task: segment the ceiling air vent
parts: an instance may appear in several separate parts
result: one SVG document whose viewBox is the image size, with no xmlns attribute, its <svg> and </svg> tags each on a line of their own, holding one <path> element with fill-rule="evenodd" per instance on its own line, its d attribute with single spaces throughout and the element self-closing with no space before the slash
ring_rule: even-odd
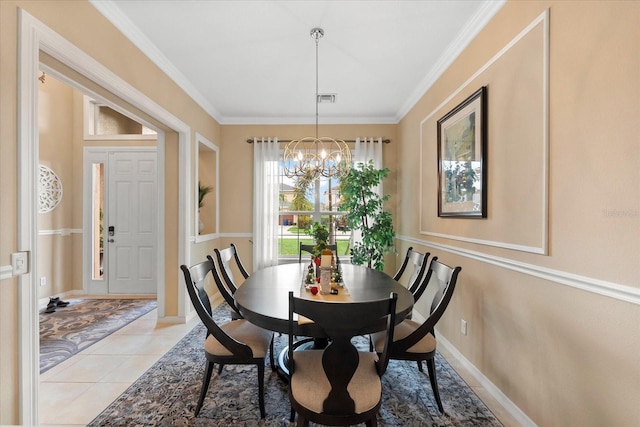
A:
<svg viewBox="0 0 640 427">
<path fill-rule="evenodd" d="M 318 94 L 317 97 L 317 104 L 328 103 L 332 104 L 336 103 L 337 94 Z"/>
</svg>

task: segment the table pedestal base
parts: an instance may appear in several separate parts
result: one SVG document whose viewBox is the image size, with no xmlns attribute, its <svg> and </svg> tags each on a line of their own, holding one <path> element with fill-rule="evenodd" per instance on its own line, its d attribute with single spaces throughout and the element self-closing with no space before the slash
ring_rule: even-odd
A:
<svg viewBox="0 0 640 427">
<path fill-rule="evenodd" d="M 328 339 L 324 338 L 306 338 L 294 343 L 294 351 L 303 350 L 323 350 L 328 344 Z M 288 367 L 289 363 L 289 346 L 286 346 L 279 354 L 276 360 L 276 367 L 279 377 L 285 382 L 289 383 L 289 371 Z"/>
</svg>

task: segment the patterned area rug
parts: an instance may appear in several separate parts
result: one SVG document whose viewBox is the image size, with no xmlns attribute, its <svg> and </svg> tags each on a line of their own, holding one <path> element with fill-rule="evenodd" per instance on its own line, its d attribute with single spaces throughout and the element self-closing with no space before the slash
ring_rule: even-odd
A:
<svg viewBox="0 0 640 427">
<path fill-rule="evenodd" d="M 152 299 L 70 299 L 68 307 L 58 307 L 54 313 L 48 313 L 40 312 L 40 373 L 43 373 L 65 360 L 125 326 L 134 320 L 156 308 L 156 300 Z"/>
<path fill-rule="evenodd" d="M 268 356 L 265 362 L 265 402 L 267 417 L 262 421 L 259 417 L 256 367 L 227 365 L 219 376 L 215 369 L 201 413 L 195 419 L 193 414 L 200 391 L 205 362 L 203 351 L 205 327 L 199 324 L 96 418 L 88 425 L 100 426 L 289 426 L 290 407 L 288 402 L 287 387 L 269 367 Z M 415 362 L 391 361 L 383 379 L 383 401 L 378 420 L 378 426 L 498 426 L 502 425 L 439 354 L 436 359 L 440 392 L 446 414 L 439 414 L 427 374 L 419 372 Z M 223 304 L 214 311 L 214 317 L 223 320 L 228 318 L 228 308 Z M 276 353 L 286 345 L 287 337 L 276 335 Z M 361 345 L 368 347 L 367 342 L 363 339 Z"/>
</svg>

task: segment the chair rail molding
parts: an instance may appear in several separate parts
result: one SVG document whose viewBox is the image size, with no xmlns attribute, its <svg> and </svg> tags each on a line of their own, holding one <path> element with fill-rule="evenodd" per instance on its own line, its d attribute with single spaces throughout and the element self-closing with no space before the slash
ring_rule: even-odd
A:
<svg viewBox="0 0 640 427">
<path fill-rule="evenodd" d="M 47 230 L 41 229 L 43 230 L 38 230 L 38 235 L 42 236 L 51 235 L 59 235 L 64 237 L 68 236 L 72 234 L 82 234 L 84 230 L 80 229 L 73 229 L 63 228 L 61 229 L 55 229 Z"/>
<path fill-rule="evenodd" d="M 234 237 L 241 238 L 249 238 L 249 239 L 253 238 L 253 233 L 220 233 L 219 236 L 221 238 L 236 238 Z"/>
<path fill-rule="evenodd" d="M 5 266 L 0 266 L 0 280 L 8 279 L 14 276 L 12 272 L 13 270 L 11 265 L 3 265 Z"/>
<path fill-rule="evenodd" d="M 420 245 L 426 247 L 444 251 L 475 260 L 539 278 L 563 285 L 579 289 L 633 304 L 640 305 L 640 289 L 629 286 L 584 276 L 505 258 L 443 244 L 426 241 L 406 236 L 397 235 L 397 240 Z"/>
</svg>

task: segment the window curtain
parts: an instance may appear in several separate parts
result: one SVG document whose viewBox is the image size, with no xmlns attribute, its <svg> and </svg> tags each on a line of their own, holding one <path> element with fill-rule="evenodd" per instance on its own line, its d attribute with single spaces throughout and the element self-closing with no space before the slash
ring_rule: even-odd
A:
<svg viewBox="0 0 640 427">
<path fill-rule="evenodd" d="M 259 139 L 254 137 L 254 192 L 253 215 L 253 271 L 275 265 L 278 261 L 278 225 L 279 203 L 279 162 L 280 152 L 277 138 Z"/>
<path fill-rule="evenodd" d="M 361 140 L 360 138 L 356 138 L 355 142 L 354 163 L 361 162 L 365 163 L 373 159 L 375 167 L 379 169 L 383 167 L 382 148 L 383 143 L 381 136 L 376 140 L 373 138 L 366 138 L 366 137 Z"/>
<path fill-rule="evenodd" d="M 355 148 L 353 158 L 354 164 L 357 168 L 359 162 L 366 164 L 371 160 L 374 162 L 374 166 L 378 169 L 383 169 L 382 147 L 383 143 L 381 137 L 376 140 L 373 138 L 365 138 L 361 139 L 356 137 L 355 144 Z M 382 182 L 377 188 L 378 194 L 382 197 L 383 193 L 382 186 Z"/>
<path fill-rule="evenodd" d="M 377 169 L 383 169 L 382 146 L 383 144 L 381 136 L 376 140 L 373 138 L 365 138 L 355 138 L 355 148 L 353 156 L 354 167 L 359 167 L 358 163 L 368 164 L 369 161 L 373 161 L 374 165 Z M 353 230 L 351 238 L 352 239 L 350 247 L 353 247 L 354 243 L 362 241 L 362 235 L 360 230 Z M 383 195 L 382 182 L 375 190 L 382 198 Z"/>
</svg>

